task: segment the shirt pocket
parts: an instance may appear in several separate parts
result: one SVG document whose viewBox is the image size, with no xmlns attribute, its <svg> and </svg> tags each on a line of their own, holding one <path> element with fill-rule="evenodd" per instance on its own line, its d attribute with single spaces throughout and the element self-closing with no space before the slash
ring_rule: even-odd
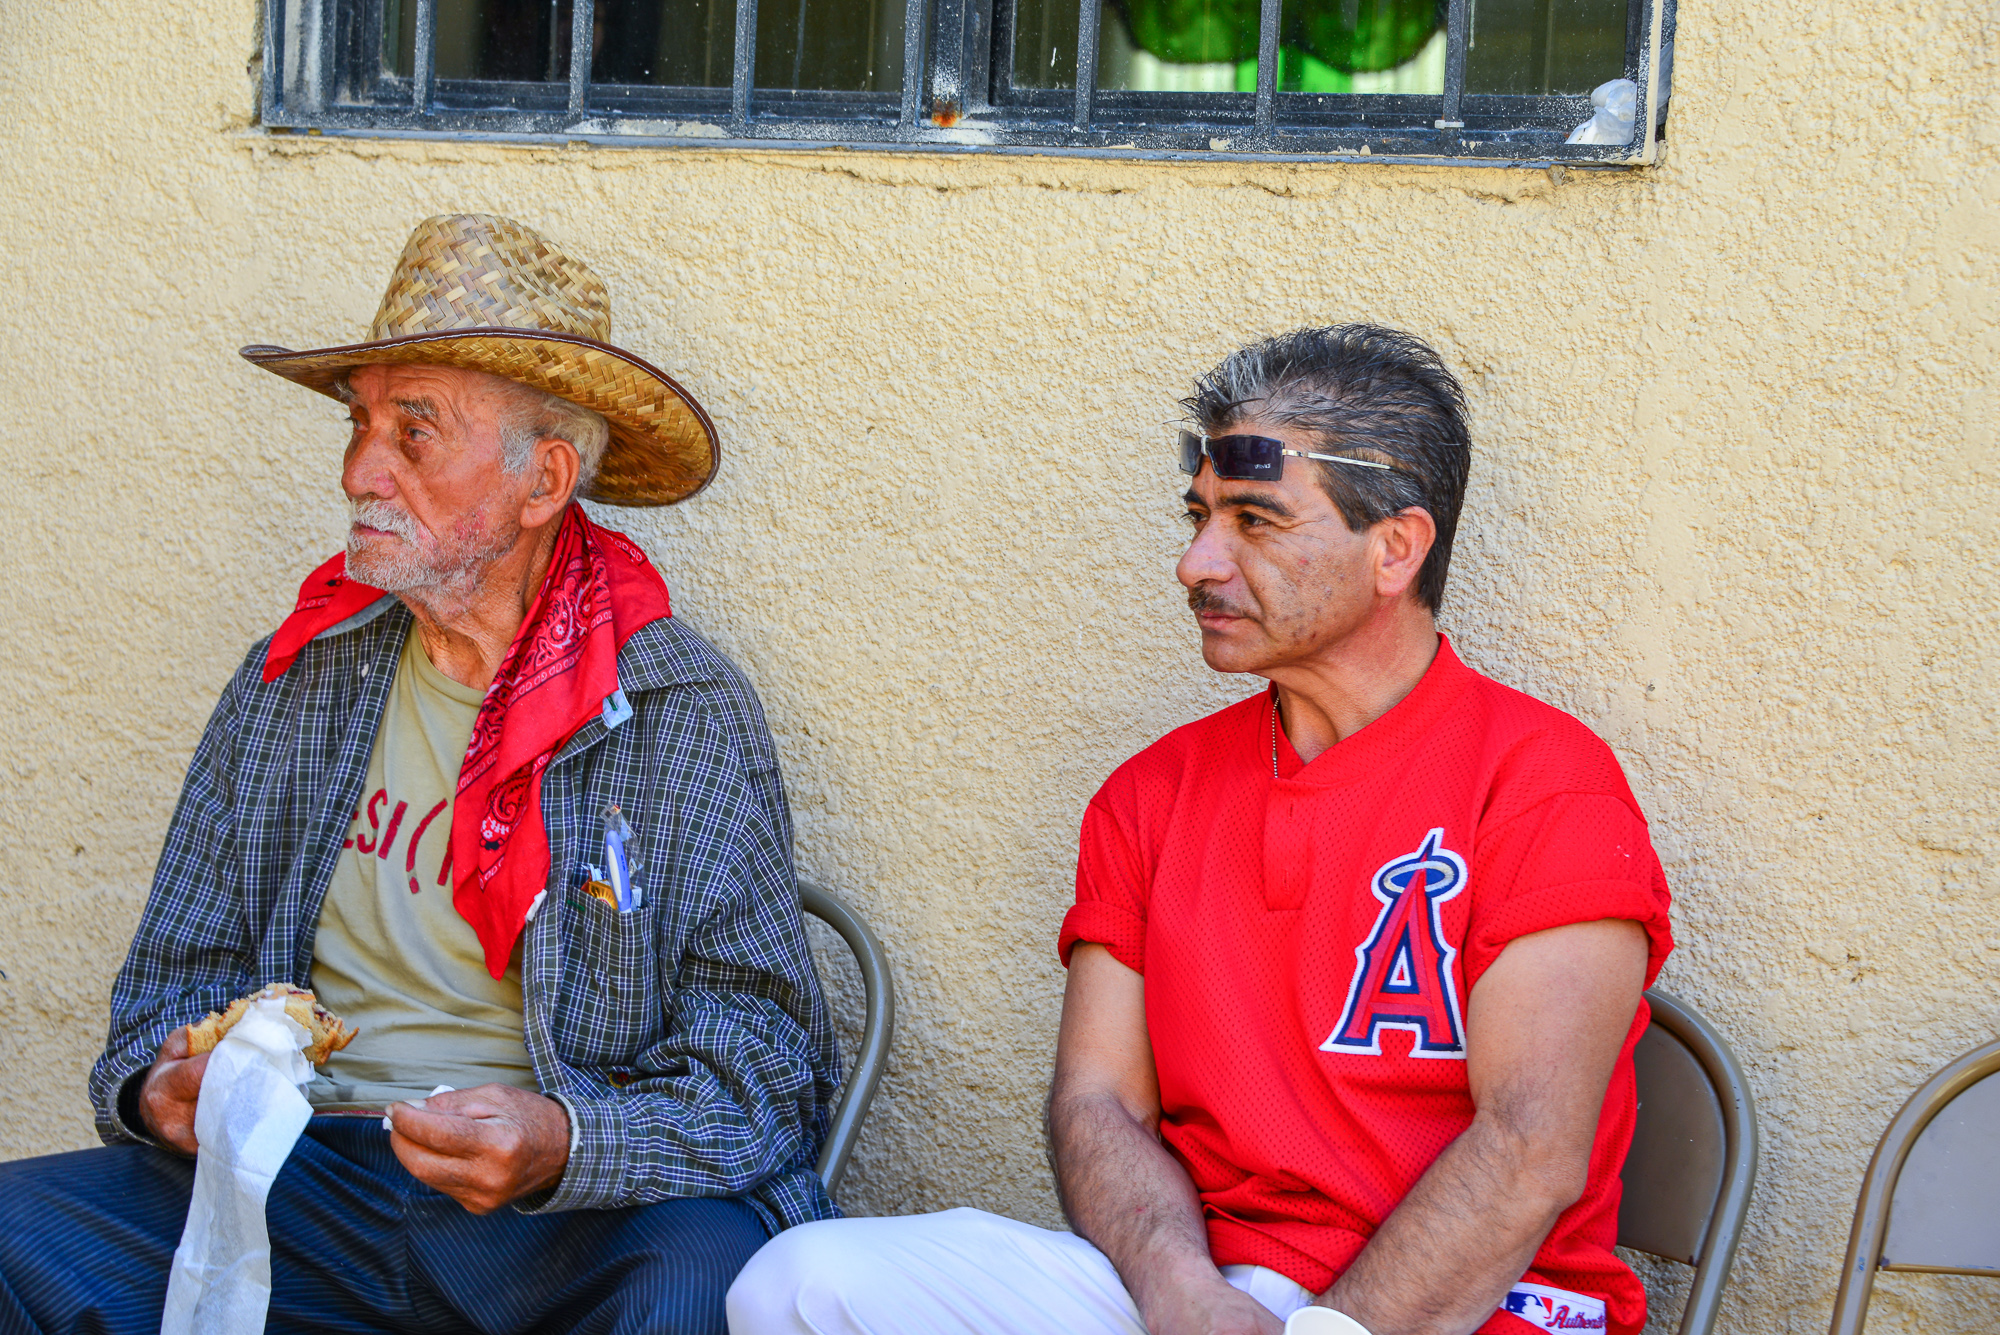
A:
<svg viewBox="0 0 2000 1335">
<path fill-rule="evenodd" d="M 661 1037 L 665 1006 L 660 985 L 655 907 L 651 900 L 624 914 L 599 900 L 574 891 L 566 898 L 562 919 L 565 959 L 557 1049 L 565 1062 L 578 1067 L 627 1064 Z"/>
</svg>

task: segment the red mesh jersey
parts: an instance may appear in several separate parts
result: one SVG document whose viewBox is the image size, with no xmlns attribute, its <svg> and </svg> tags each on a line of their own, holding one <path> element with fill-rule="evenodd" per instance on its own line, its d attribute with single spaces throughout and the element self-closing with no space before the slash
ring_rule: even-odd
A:
<svg viewBox="0 0 2000 1335">
<path fill-rule="evenodd" d="M 1667 888 L 1643 818 L 1611 750 L 1574 718 L 1467 669 L 1445 640 L 1421 684 L 1384 716 L 1304 766 L 1280 732 L 1275 780 L 1268 692 L 1175 731 L 1117 769 L 1088 806 L 1081 831 L 1077 902 L 1066 917 L 1059 946 L 1065 964 L 1076 942 L 1098 942 L 1146 978 L 1146 1010 L 1163 1103 L 1162 1135 L 1201 1193 L 1214 1262 L 1262 1264 L 1323 1292 L 1473 1114 L 1463 1053 L 1463 1005 L 1483 972 L 1513 938 L 1564 924 L 1610 918 L 1638 920 L 1650 935 L 1649 985 L 1672 946 Z M 1526 1279 L 1606 1299 L 1609 1330 L 1630 1335 L 1644 1326 L 1644 1288 L 1613 1252 L 1622 1165 L 1636 1116 L 1631 1050 L 1649 1021 L 1642 1003 L 1610 1081 L 1584 1196 L 1558 1219 Z M 1481 1330 L 1516 1333 L 1534 1327 L 1499 1313 Z"/>
</svg>

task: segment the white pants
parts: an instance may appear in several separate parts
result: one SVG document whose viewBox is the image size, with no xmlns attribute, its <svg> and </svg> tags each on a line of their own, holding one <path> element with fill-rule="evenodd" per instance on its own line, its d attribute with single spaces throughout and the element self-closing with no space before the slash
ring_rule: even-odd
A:
<svg viewBox="0 0 2000 1335">
<path fill-rule="evenodd" d="M 780 1233 L 756 1254 L 728 1292 L 727 1310 L 732 1335 L 1147 1335 L 1138 1312 L 1110 1261 L 1086 1240 L 972 1209 L 962 1208 L 928 1215 L 815 1222 Z M 1221 1269 L 1226 1280 L 1283 1319 L 1310 1302 L 1312 1293 L 1267 1267 L 1234 1265 Z"/>
</svg>

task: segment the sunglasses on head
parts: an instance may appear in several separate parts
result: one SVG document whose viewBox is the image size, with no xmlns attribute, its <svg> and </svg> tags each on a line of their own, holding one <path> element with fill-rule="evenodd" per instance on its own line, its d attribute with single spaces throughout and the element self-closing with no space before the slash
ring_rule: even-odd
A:
<svg viewBox="0 0 2000 1335">
<path fill-rule="evenodd" d="M 1213 466 L 1217 477 L 1222 479 L 1276 482 L 1282 477 L 1284 456 L 1290 456 L 1343 464 L 1349 466 L 1394 471 L 1391 465 L 1373 460 L 1288 449 L 1277 439 L 1257 435 L 1237 434 L 1210 436 L 1182 430 L 1178 433 L 1179 463 L 1182 471 L 1190 475 L 1198 474 L 1204 456 Z"/>
</svg>

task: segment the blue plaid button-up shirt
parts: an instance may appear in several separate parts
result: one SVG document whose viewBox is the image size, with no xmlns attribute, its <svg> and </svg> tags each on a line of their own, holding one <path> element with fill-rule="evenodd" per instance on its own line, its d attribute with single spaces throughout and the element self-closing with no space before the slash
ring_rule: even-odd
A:
<svg viewBox="0 0 2000 1335">
<path fill-rule="evenodd" d="M 562 748 L 544 774 L 541 798 L 552 861 L 547 893 L 527 925 L 521 946 L 525 1041 L 541 1091 L 566 1107 L 573 1151 L 558 1187 L 520 1205 L 534 1211 L 619 1207 L 678 1197 L 744 1195 L 775 1229 L 837 1214 L 814 1168 L 839 1076 L 835 1040 L 803 930 L 791 856 L 792 828 L 770 732 L 751 686 L 727 659 L 678 619 L 661 620 L 632 635 L 618 656 L 619 683 L 633 714 L 615 724 L 593 719 Z M 270 980 L 307 985 L 317 919 L 353 814 L 412 616 L 387 597 L 311 642 L 284 676 L 263 683 L 264 642 L 255 645 L 223 694 L 192 760 L 135 939 L 114 986 L 108 1042 L 89 1083 L 100 1132 L 107 1141 L 146 1139 L 120 1112 L 121 1091 L 149 1066 L 168 1033 Z M 578 892 L 587 863 L 602 862 L 603 811 L 616 801 L 641 842 L 643 906 L 624 915 Z"/>
</svg>

